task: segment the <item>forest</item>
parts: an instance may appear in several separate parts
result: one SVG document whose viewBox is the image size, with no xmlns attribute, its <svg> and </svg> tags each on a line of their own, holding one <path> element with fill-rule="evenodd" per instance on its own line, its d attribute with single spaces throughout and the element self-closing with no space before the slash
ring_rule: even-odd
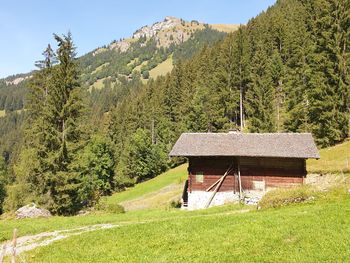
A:
<svg viewBox="0 0 350 263">
<path fill-rule="evenodd" d="M 44 53 L 44 59 L 38 63 L 39 69 L 28 82 L 26 108 L 21 134 L 18 127 L 13 127 L 21 138 L 16 146 L 12 158 L 5 157 L 0 163 L 0 201 L 3 211 L 11 211 L 29 202 L 34 202 L 49 209 L 53 213 L 62 215 L 73 214 L 86 207 L 95 205 L 101 196 L 110 194 L 153 177 L 168 169 L 186 161 L 182 159 L 169 159 L 168 152 L 182 132 L 222 132 L 243 127 L 243 132 L 311 132 L 320 148 L 340 143 L 349 137 L 350 109 L 350 3 L 346 0 L 280 0 L 266 11 L 254 18 L 234 32 L 198 48 L 193 40 L 186 50 L 170 51 L 177 55 L 172 73 L 142 83 L 140 74 L 134 73 L 131 79 L 121 78 L 118 82 L 106 84 L 105 89 L 88 91 L 84 86 L 91 78 L 84 73 L 83 60 L 77 60 L 71 34 L 54 36 L 59 48 L 54 52 L 49 45 Z M 240 117 L 240 95 L 243 102 L 243 118 Z M 150 39 L 146 47 L 155 48 Z M 12 118 L 23 118 L 13 114 Z M 158 59 L 165 59 L 160 55 Z"/>
</svg>

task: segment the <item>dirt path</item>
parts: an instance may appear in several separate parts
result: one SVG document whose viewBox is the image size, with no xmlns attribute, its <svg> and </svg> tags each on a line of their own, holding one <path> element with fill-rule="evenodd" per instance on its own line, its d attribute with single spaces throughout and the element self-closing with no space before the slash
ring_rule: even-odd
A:
<svg viewBox="0 0 350 263">
<path fill-rule="evenodd" d="M 45 246 L 50 244 L 55 241 L 60 240 L 73 236 L 82 234 L 82 233 L 111 228 L 117 227 L 120 225 L 106 224 L 97 224 L 99 225 L 94 225 L 77 228 L 66 230 L 59 230 L 51 232 L 45 232 L 34 235 L 30 235 L 17 238 L 16 254 L 18 255 L 23 252 L 32 250 L 38 247 Z M 9 241 L 2 244 L 2 252 L 5 256 L 12 254 L 13 249 L 12 242 L 13 241 Z"/>
</svg>

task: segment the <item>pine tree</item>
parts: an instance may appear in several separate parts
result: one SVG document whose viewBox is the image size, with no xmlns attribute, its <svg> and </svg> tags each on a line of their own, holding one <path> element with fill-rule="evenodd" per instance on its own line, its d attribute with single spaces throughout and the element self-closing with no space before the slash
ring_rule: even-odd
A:
<svg viewBox="0 0 350 263">
<path fill-rule="evenodd" d="M 274 112 L 275 106 L 275 92 L 272 77 L 269 70 L 270 61 L 262 43 L 260 43 L 252 61 L 253 65 L 251 72 L 251 81 L 249 85 L 248 90 L 246 94 L 246 109 L 249 119 L 249 130 L 252 132 L 272 132 L 276 130 L 275 121 L 275 116 Z"/>
<path fill-rule="evenodd" d="M 56 67 L 53 76 L 52 83 L 52 96 L 49 96 L 48 105 L 48 114 L 50 117 L 50 131 L 52 135 L 49 158 L 51 164 L 49 185 L 51 186 L 49 190 L 53 198 L 54 203 L 52 210 L 60 214 L 68 214 L 76 212 L 81 206 L 78 193 L 81 182 L 79 177 L 79 173 L 74 170 L 74 161 L 78 152 L 82 147 L 84 143 L 84 132 L 82 129 L 82 119 L 84 107 L 78 80 L 79 76 L 75 59 L 76 54 L 75 49 L 70 32 L 62 37 L 55 35 L 54 36 L 58 44 L 57 56 L 59 63 Z"/>
<path fill-rule="evenodd" d="M 348 135 L 349 129 L 349 83 L 347 77 L 349 50 L 347 46 L 348 41 L 347 37 L 349 14 L 349 8 L 346 9 L 347 2 L 341 2 L 330 0 L 323 0 L 325 1 L 309 2 L 310 15 L 313 19 L 311 23 L 314 43 L 313 49 L 309 56 L 311 73 L 310 78 L 308 83 L 311 89 L 310 94 L 310 121 L 312 124 L 312 130 L 318 143 L 322 146 L 327 146 L 343 140 Z"/>
<path fill-rule="evenodd" d="M 5 199 L 6 193 L 7 175 L 7 171 L 4 159 L 0 155 L 0 214 L 4 213 L 3 212 L 3 203 Z"/>
<path fill-rule="evenodd" d="M 75 51 L 70 32 L 68 35 L 62 37 L 55 35 L 55 39 L 58 43 L 57 56 L 58 65 L 53 66 L 54 54 L 49 46 L 44 53 L 45 59 L 39 63 L 41 70 L 33 78 L 29 95 L 28 111 L 29 117 L 26 124 L 26 139 L 18 163 L 15 168 L 18 184 L 27 185 L 29 190 L 25 199 L 34 201 L 49 208 L 52 212 L 60 214 L 70 214 L 76 212 L 81 206 L 78 192 L 80 183 L 79 173 L 75 170 L 77 153 L 85 143 L 84 133 L 82 129 L 83 104 L 79 87 L 77 66 L 75 60 Z M 31 162 L 29 170 L 27 166 Z"/>
<path fill-rule="evenodd" d="M 235 65 L 233 75 L 234 85 L 240 94 L 240 98 L 239 121 L 241 128 L 244 128 L 244 98 L 247 88 L 249 81 L 249 46 L 246 35 L 245 31 L 242 25 L 241 25 L 238 30 L 235 36 L 234 47 L 233 45 L 234 61 L 233 59 Z"/>
</svg>

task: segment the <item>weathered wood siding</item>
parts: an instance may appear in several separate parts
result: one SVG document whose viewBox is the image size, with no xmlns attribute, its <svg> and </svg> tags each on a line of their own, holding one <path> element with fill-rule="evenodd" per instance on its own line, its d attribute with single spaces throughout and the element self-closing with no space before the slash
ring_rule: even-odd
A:
<svg viewBox="0 0 350 263">
<path fill-rule="evenodd" d="M 240 157 L 240 165 L 242 184 L 243 189 L 247 190 L 261 190 L 273 187 L 289 187 L 295 185 L 302 184 L 306 174 L 305 159 L 283 158 L 270 158 L 266 157 L 262 158 L 246 157 Z M 237 174 L 238 158 L 229 157 L 191 157 L 189 160 L 189 191 L 196 190 L 205 190 L 222 176 L 231 164 L 234 163 L 234 168 L 227 176 L 219 190 L 220 191 L 238 191 L 238 178 Z M 203 182 L 198 182 L 197 174 L 200 174 L 203 173 Z"/>
</svg>

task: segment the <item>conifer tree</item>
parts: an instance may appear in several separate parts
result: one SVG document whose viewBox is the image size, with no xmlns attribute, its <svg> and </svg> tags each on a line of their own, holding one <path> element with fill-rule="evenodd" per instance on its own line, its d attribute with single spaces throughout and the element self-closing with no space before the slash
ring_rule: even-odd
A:
<svg viewBox="0 0 350 263">
<path fill-rule="evenodd" d="M 312 131 L 315 136 L 318 143 L 323 146 L 327 146 L 343 140 L 348 135 L 349 129 L 349 115 L 348 98 L 349 83 L 347 79 L 348 62 L 349 50 L 347 46 L 348 40 L 346 37 L 349 26 L 348 9 L 344 8 L 347 2 L 340 2 L 333 0 L 326 0 L 325 1 L 307 2 L 314 13 L 310 14 L 313 19 L 311 23 L 314 43 L 313 49 L 309 56 L 311 73 L 310 78 L 308 83 L 310 87 L 310 120 L 312 124 Z"/>
<path fill-rule="evenodd" d="M 262 43 L 260 43 L 252 61 L 254 67 L 252 67 L 250 79 L 251 79 L 248 90 L 246 94 L 246 110 L 248 115 L 249 121 L 249 130 L 252 132 L 271 132 L 275 131 L 275 116 L 274 112 L 275 106 L 275 96 L 272 77 L 269 70 L 270 61 Z"/>
<path fill-rule="evenodd" d="M 3 210 L 3 203 L 5 199 L 6 194 L 7 174 L 6 167 L 4 159 L 0 155 L 0 214 L 2 214 Z"/>
<path fill-rule="evenodd" d="M 29 190 L 27 200 L 31 200 L 45 206 L 55 213 L 62 214 L 70 214 L 76 212 L 81 206 L 80 197 L 78 192 L 80 183 L 79 173 L 75 169 L 75 162 L 77 153 L 82 147 L 85 142 L 82 129 L 83 104 L 79 87 L 77 66 L 75 60 L 75 48 L 70 33 L 62 37 L 54 35 L 58 43 L 57 56 L 58 65 L 52 66 L 55 59 L 50 45 L 44 53 L 44 60 L 38 64 L 42 68 L 33 78 L 30 92 L 28 105 L 29 117 L 27 121 L 26 140 L 20 155 L 20 159 L 16 167 L 17 183 L 27 185 Z M 29 170 L 26 166 L 31 163 Z"/>
</svg>

